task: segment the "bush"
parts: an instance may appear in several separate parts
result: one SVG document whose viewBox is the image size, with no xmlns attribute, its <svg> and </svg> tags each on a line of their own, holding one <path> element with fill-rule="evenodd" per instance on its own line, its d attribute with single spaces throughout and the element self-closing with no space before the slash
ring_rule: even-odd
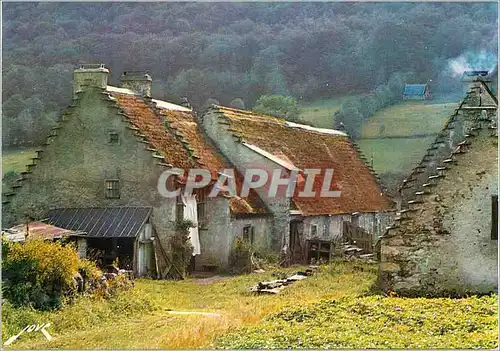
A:
<svg viewBox="0 0 500 351">
<path fill-rule="evenodd" d="M 193 248 L 190 241 L 189 234 L 189 229 L 194 227 L 194 223 L 188 220 L 184 220 L 176 223 L 176 231 L 174 235 L 170 237 L 171 258 L 173 266 L 169 273 L 173 278 L 183 278 L 185 277 L 192 258 Z"/>
<path fill-rule="evenodd" d="M 267 114 L 286 119 L 292 121 L 296 121 L 299 115 L 299 110 L 297 102 L 294 98 L 290 96 L 274 95 L 262 95 L 256 102 L 254 106 L 253 111 L 264 114 Z"/>
<path fill-rule="evenodd" d="M 231 273 L 235 274 L 246 273 L 250 273 L 252 270 L 252 248 L 250 244 L 239 237 L 237 237 L 233 243 L 233 247 L 230 253 L 229 258 L 229 265 Z"/>
<path fill-rule="evenodd" d="M 79 259 L 76 250 L 70 246 L 63 246 L 58 243 L 40 240 L 32 240 L 24 243 L 7 243 L 2 241 L 3 258 L 2 275 L 4 289 L 2 294 L 15 306 L 30 305 L 37 309 L 48 309 L 57 308 L 61 306 L 65 297 L 72 295 L 77 291 L 73 280 L 78 271 Z"/>
</svg>

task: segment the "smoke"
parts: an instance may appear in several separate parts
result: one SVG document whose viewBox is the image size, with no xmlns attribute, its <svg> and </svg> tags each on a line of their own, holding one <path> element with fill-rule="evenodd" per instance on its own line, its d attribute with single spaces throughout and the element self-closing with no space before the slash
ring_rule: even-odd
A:
<svg viewBox="0 0 500 351">
<path fill-rule="evenodd" d="M 448 61 L 448 68 L 450 72 L 454 77 L 461 76 L 464 71 L 475 70 L 485 70 L 490 71 L 494 69 L 497 62 L 497 58 L 496 54 L 483 50 L 479 52 L 474 52 L 470 51 Z"/>
</svg>

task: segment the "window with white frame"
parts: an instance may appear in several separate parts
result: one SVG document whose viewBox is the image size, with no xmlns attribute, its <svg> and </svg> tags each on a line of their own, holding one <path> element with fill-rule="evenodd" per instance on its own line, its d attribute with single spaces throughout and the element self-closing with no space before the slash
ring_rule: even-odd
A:
<svg viewBox="0 0 500 351">
<path fill-rule="evenodd" d="M 120 184 L 119 180 L 115 179 L 108 179 L 106 180 L 105 181 L 105 197 L 109 199 L 119 199 L 120 197 Z"/>
</svg>

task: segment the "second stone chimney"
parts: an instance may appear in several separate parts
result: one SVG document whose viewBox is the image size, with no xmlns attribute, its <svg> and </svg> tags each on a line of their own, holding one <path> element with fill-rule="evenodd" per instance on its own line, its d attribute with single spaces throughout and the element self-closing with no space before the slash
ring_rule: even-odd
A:
<svg viewBox="0 0 500 351">
<path fill-rule="evenodd" d="M 120 87 L 129 89 L 145 97 L 151 97 L 151 91 L 152 79 L 150 75 L 149 75 L 147 71 L 124 71 L 120 78 Z"/>
</svg>

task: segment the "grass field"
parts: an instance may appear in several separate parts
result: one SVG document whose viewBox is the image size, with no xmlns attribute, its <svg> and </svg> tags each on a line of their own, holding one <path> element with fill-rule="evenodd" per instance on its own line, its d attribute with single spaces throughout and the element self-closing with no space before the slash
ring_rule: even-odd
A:
<svg viewBox="0 0 500 351">
<path fill-rule="evenodd" d="M 413 167 L 417 165 L 434 139 L 433 134 L 437 134 L 457 106 L 455 102 L 449 102 L 445 99 L 437 103 L 426 101 L 406 101 L 379 111 L 362 126 L 362 136 L 358 143 L 363 153 L 369 161 L 373 154 L 374 168 L 377 173 L 392 172 L 397 172 L 405 174 L 409 173 Z M 304 122 L 318 127 L 333 128 L 333 115 L 350 96 L 324 100 L 318 100 L 311 103 L 302 105 L 300 118 Z M 421 138 L 406 138 L 415 135 L 429 135 Z M 388 137 L 392 139 L 383 139 Z"/>
<path fill-rule="evenodd" d="M 427 149 L 436 137 L 427 137 L 423 138 L 409 138 L 387 139 L 369 139 L 361 140 L 357 142 L 362 152 L 369 161 L 373 154 L 373 166 L 375 171 L 379 174 L 386 172 L 399 172 L 407 174 L 418 164 L 425 154 Z"/>
<path fill-rule="evenodd" d="M 362 151 L 369 160 L 373 154 L 374 168 L 377 173 L 396 172 L 407 174 L 418 164 L 435 138 L 434 134 L 440 132 L 446 121 L 457 107 L 456 103 L 444 103 L 436 104 L 420 101 L 408 101 L 380 110 L 363 125 L 361 139 L 358 143 Z M 413 135 L 430 135 L 426 137 L 414 138 Z M 383 139 L 388 137 L 392 139 Z"/>
<path fill-rule="evenodd" d="M 351 96 L 346 96 L 329 99 L 314 100 L 313 102 L 300 104 L 300 113 L 299 117 L 301 122 L 317 127 L 322 128 L 333 128 L 334 122 L 334 115 L 340 108 L 343 102 L 355 96 L 356 95 L 349 95 Z"/>
<path fill-rule="evenodd" d="M 429 134 L 438 133 L 442 128 L 445 122 L 457 107 L 456 103 L 451 103 L 431 104 L 420 101 L 408 101 L 392 106 L 388 107 L 379 111 L 366 122 L 362 128 L 362 138 L 401 137 L 422 134 Z"/>
<path fill-rule="evenodd" d="M 425 337 L 421 344 L 443 347 L 475 347 L 494 348 L 497 341 L 496 298 L 470 298 L 458 300 L 440 299 L 425 299 L 413 300 L 394 297 L 366 296 L 376 279 L 377 266 L 352 262 L 346 263 L 338 262 L 324 267 L 314 276 L 286 288 L 278 295 L 252 295 L 247 289 L 258 281 L 273 279 L 271 272 L 207 280 L 165 281 L 138 280 L 132 290 L 110 300 L 99 300 L 88 297 L 79 299 L 75 304 L 56 312 L 37 312 L 26 309 L 16 309 L 4 304 L 2 316 L 2 335 L 4 339 L 24 328 L 27 324 L 48 322 L 52 324 L 48 330 L 54 338 L 50 343 L 39 333 L 22 335 L 11 347 L 16 349 L 37 348 L 161 349 L 229 347 L 233 348 L 270 347 L 283 347 L 299 348 L 319 346 L 364 348 L 379 345 L 383 347 L 401 347 L 414 345 L 419 339 L 412 336 Z M 216 313 L 220 316 L 180 315 L 168 314 L 172 311 L 200 311 Z M 301 268 L 294 267 L 283 271 L 291 273 Z"/>
<path fill-rule="evenodd" d="M 493 348 L 497 347 L 496 296 L 455 300 L 445 298 L 437 299 L 418 299 L 386 298 L 379 296 L 345 298 L 333 301 L 324 301 L 316 304 L 284 310 L 270 316 L 257 326 L 240 329 L 218 339 L 218 346 L 236 349 L 256 348 L 286 349 L 293 348 L 322 349 L 428 349 Z"/>
<path fill-rule="evenodd" d="M 25 148 L 21 149 L 3 150 L 2 153 L 2 175 L 13 171 L 18 173 L 23 171 L 26 169 L 26 165 L 32 163 L 30 158 L 36 156 L 35 152 L 36 148 Z"/>
</svg>

